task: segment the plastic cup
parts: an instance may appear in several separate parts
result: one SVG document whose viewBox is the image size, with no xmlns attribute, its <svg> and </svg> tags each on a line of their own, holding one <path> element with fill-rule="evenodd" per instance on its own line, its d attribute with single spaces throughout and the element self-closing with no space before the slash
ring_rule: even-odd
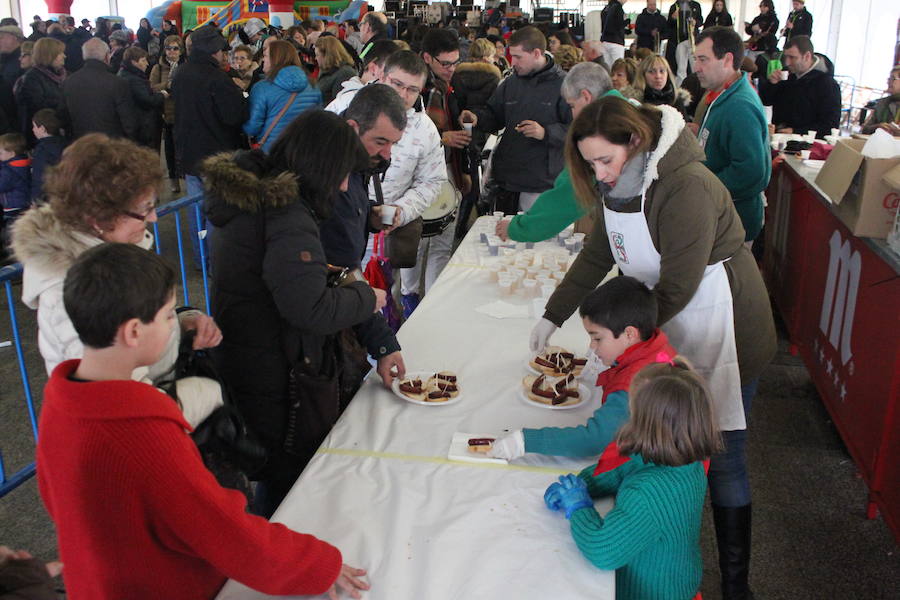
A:
<svg viewBox="0 0 900 600">
<path fill-rule="evenodd" d="M 522 282 L 522 286 L 523 294 L 527 297 L 534 297 L 537 290 L 537 282 L 532 279 L 526 279 Z"/>
<path fill-rule="evenodd" d="M 541 296 L 544 298 L 549 298 L 553 293 L 555 289 L 555 286 L 549 285 L 542 285 L 541 288 Z"/>
<path fill-rule="evenodd" d="M 397 207 L 392 205 L 382 205 L 381 212 L 381 221 L 383 225 L 389 225 L 393 224 L 395 215 L 396 213 Z"/>
<path fill-rule="evenodd" d="M 494 218 L 498 220 L 499 220 L 505 217 L 505 213 L 502 211 L 496 211 L 492 213 Z"/>
<path fill-rule="evenodd" d="M 488 246 L 489 252 L 491 256 L 498 256 L 499 252 L 499 246 L 495 240 L 489 239 L 488 242 Z"/>
<path fill-rule="evenodd" d="M 464 122 L 466 123 L 463 123 L 463 128 L 471 137 L 473 130 L 473 123 L 468 122 Z"/>
<path fill-rule="evenodd" d="M 812 133 L 807 134 L 804 139 L 807 143 L 813 144 L 815 142 L 816 138 L 816 133 L 814 132 L 810 132 Z"/>
<path fill-rule="evenodd" d="M 488 267 L 489 274 L 491 279 L 497 281 L 499 280 L 499 276 L 504 266 L 498 263 L 495 263 Z"/>
<path fill-rule="evenodd" d="M 809 160 L 811 154 L 811 150 L 803 150 L 800 152 L 800 156 L 802 160 Z"/>
<path fill-rule="evenodd" d="M 500 279 L 499 282 L 500 293 L 503 295 L 511 295 L 513 290 L 513 281 L 510 279 Z"/>
<path fill-rule="evenodd" d="M 576 253 L 576 248 L 577 244 L 576 240 L 572 238 L 567 238 L 564 243 L 566 250 L 568 250 L 570 254 Z"/>
<path fill-rule="evenodd" d="M 832 128 L 831 131 L 831 135 L 835 137 L 840 137 L 841 130 L 838 128 Z"/>
</svg>

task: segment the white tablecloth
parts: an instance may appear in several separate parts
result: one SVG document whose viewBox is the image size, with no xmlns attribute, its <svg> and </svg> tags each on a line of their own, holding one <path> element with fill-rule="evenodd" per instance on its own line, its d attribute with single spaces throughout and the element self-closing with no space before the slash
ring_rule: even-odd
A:
<svg viewBox="0 0 900 600">
<path fill-rule="evenodd" d="M 474 251 L 477 236 L 470 234 L 426 297 L 398 335 L 408 370 L 452 370 L 458 374 L 462 399 L 448 406 L 417 406 L 395 397 L 372 373 L 272 519 L 296 530 L 316 535 L 340 548 L 347 564 L 368 569 L 372 589 L 363 596 L 369 600 L 433 600 L 507 598 L 545 600 L 549 598 L 614 599 L 614 572 L 596 570 L 577 550 L 564 515 L 544 508 L 543 490 L 561 473 L 576 472 L 593 461 L 529 455 L 509 465 L 457 463 L 446 458 L 453 432 L 501 433 L 506 428 L 580 425 L 596 410 L 599 394 L 577 409 L 556 411 L 527 405 L 517 394 L 529 355 L 528 338 L 535 319 L 494 319 L 473 309 L 501 297 L 484 264 L 498 259 L 479 257 Z M 552 338 L 552 342 L 584 354 L 589 340 L 576 315 Z M 230 580 L 217 597 L 221 600 L 268 598 Z M 526 298 L 505 297 L 510 303 L 531 304 Z M 603 513 L 611 507 L 610 500 L 597 503 Z"/>
</svg>

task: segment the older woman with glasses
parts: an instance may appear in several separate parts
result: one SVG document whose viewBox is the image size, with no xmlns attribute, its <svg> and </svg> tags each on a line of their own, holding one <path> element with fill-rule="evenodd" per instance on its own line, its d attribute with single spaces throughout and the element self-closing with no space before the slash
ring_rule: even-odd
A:
<svg viewBox="0 0 900 600">
<path fill-rule="evenodd" d="M 171 81 L 177 67 L 185 61 L 184 42 L 178 35 L 168 35 L 164 41 L 164 51 L 150 73 L 150 83 L 153 91 L 171 93 Z M 176 193 L 180 191 L 179 182 L 179 175 L 176 163 L 173 132 L 175 120 L 175 103 L 171 95 L 165 99 L 161 134 L 165 144 L 165 155 L 172 192 Z M 159 148 L 160 139 L 158 138 L 154 147 Z"/>
<path fill-rule="evenodd" d="M 158 187 L 163 178 L 158 156 L 150 150 L 126 140 L 110 138 L 102 134 L 89 134 L 79 139 L 67 148 L 59 165 L 47 174 L 44 187 L 48 202 L 32 208 L 17 221 L 13 230 L 13 250 L 24 266 L 23 283 L 23 302 L 32 309 L 37 309 L 39 348 L 48 373 L 65 360 L 82 357 L 83 347 L 66 311 L 63 301 L 63 283 L 68 269 L 83 252 L 105 242 L 130 243 L 149 250 L 154 239 L 147 229 L 147 223 L 157 222 L 156 207 Z M 223 337 L 212 318 L 194 310 L 179 313 L 182 331 L 195 330 L 194 349 L 217 346 Z M 180 335 L 173 335 L 168 350 L 156 365 L 134 371 L 134 378 L 155 382 L 170 371 L 177 357 Z M 222 401 L 200 405 L 180 396 L 186 418 L 195 427 Z"/>
</svg>

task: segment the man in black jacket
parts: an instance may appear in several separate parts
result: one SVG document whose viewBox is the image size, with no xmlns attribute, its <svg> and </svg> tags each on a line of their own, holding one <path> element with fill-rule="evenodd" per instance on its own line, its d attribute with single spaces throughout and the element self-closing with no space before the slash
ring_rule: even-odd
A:
<svg viewBox="0 0 900 600">
<path fill-rule="evenodd" d="M 491 96 L 486 107 L 462 112 L 461 120 L 474 123 L 479 130 L 491 134 L 505 127 L 505 132 L 494 151 L 492 162 L 493 178 L 500 190 L 495 201 L 495 209 L 514 215 L 518 210 L 528 210 L 541 192 L 551 188 L 564 163 L 563 154 L 566 133 L 572 120 L 571 109 L 561 96 L 560 90 L 565 74 L 546 52 L 546 39 L 537 28 L 530 26 L 518 30 L 510 37 L 509 46 L 514 74 L 503 81 Z"/>
<path fill-rule="evenodd" d="M 793 36 L 804 36 L 811 37 L 813 22 L 813 17 L 808 11 L 805 6 L 805 0 L 793 0 L 792 5 L 793 10 L 786 21 L 784 33 L 786 40 L 790 40 Z"/>
<path fill-rule="evenodd" d="M 92 38 L 83 44 L 80 50 L 84 60 L 84 65 L 80 70 L 64 80 L 62 85 L 63 103 L 60 114 L 69 138 L 73 140 L 86 134 L 96 132 L 103 133 L 111 137 L 136 139 L 138 127 L 137 117 L 127 82 L 108 71 L 109 46 L 99 38 Z"/>
<path fill-rule="evenodd" d="M 20 28 L 13 25 L 0 26 L 0 75 L 11 87 L 23 72 L 20 65 L 21 47 L 24 36 Z"/>
<path fill-rule="evenodd" d="M 81 49 L 83 44 L 93 37 L 83 29 L 75 30 L 75 21 L 73 17 L 69 16 L 67 17 L 60 17 L 60 21 L 58 25 L 52 26 L 48 32 L 49 37 L 56 39 L 64 43 L 66 48 L 65 51 L 66 56 L 65 63 L 66 72 L 70 75 L 79 70 L 82 66 L 84 61 Z"/>
<path fill-rule="evenodd" d="M 692 33 L 695 40 L 698 35 L 703 21 L 702 9 L 698 1 L 692 0 L 678 0 L 670 7 L 667 24 L 668 42 L 665 56 L 673 72 L 677 72 L 676 49 L 679 44 L 689 39 Z"/>
<path fill-rule="evenodd" d="M 827 72 L 823 61 L 815 56 L 812 43 L 807 36 L 794 36 L 786 43 L 781 59 L 790 75 L 783 81 L 783 71 L 774 71 L 768 79 L 760 78 L 759 94 L 764 104 L 773 106 L 773 122 L 778 133 L 798 133 L 815 132 L 820 139 L 829 134 L 831 129 L 839 126 L 841 106 L 841 98 L 839 86 Z"/>
<path fill-rule="evenodd" d="M 201 163 L 205 158 L 220 152 L 237 150 L 243 145 L 242 126 L 247 119 L 247 106 L 241 90 L 220 67 L 227 44 L 220 32 L 212 26 L 202 26 L 190 34 L 191 51 L 186 62 L 178 67 L 172 79 L 171 91 L 175 102 L 175 116 L 174 139 L 176 155 L 184 175 L 188 195 L 203 194 L 203 185 L 199 176 Z M 198 233 L 202 224 L 194 222 L 194 211 L 189 211 L 192 222 L 192 236 L 195 264 L 200 266 L 200 254 Z"/>
<path fill-rule="evenodd" d="M 625 28 L 629 23 L 625 18 L 624 10 L 620 0 L 609 0 L 608 5 L 601 10 L 602 28 L 601 40 L 604 44 L 604 52 L 607 64 L 612 65 L 615 60 L 624 58 L 625 46 Z"/>
<path fill-rule="evenodd" d="M 657 8 L 657 4 L 656 0 L 647 0 L 647 6 L 637 18 L 636 21 L 635 31 L 637 38 L 637 47 L 650 49 L 657 53 L 661 40 L 666 38 L 667 19 Z"/>
</svg>

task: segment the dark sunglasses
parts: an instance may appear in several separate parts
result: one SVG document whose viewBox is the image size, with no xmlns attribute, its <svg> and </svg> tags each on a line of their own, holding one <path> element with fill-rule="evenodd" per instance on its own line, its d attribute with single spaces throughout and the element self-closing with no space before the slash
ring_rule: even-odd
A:
<svg viewBox="0 0 900 600">
<path fill-rule="evenodd" d="M 181 50 L 180 46 L 167 46 L 166 45 L 165 50 Z"/>
</svg>

